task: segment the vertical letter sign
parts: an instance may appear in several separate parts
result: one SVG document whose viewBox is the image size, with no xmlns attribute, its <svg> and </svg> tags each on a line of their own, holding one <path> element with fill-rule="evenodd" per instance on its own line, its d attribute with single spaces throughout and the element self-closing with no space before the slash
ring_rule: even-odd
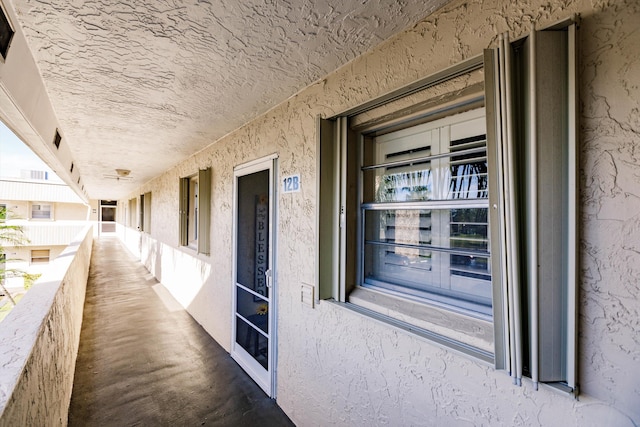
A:
<svg viewBox="0 0 640 427">
<path fill-rule="evenodd" d="M 268 226 L 269 222 L 268 213 L 268 196 L 263 195 L 261 196 L 256 196 L 256 212 L 255 235 L 255 290 L 259 295 L 267 296 L 266 285 L 266 280 L 265 273 L 268 268 Z"/>
</svg>

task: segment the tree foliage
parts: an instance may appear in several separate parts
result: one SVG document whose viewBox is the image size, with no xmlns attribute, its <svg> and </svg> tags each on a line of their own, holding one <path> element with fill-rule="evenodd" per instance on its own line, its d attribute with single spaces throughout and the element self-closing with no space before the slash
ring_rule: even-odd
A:
<svg viewBox="0 0 640 427">
<path fill-rule="evenodd" d="M 8 246 L 20 246 L 28 243 L 28 240 L 24 233 L 23 228 L 21 225 L 10 224 L 7 220 L 8 209 L 4 206 L 0 206 L 0 289 L 4 295 L 8 296 L 12 304 L 15 305 L 16 301 L 5 286 L 5 278 L 12 274 L 25 274 L 23 271 L 15 269 L 6 269 L 6 262 L 12 260 L 6 258 L 5 247 Z"/>
</svg>

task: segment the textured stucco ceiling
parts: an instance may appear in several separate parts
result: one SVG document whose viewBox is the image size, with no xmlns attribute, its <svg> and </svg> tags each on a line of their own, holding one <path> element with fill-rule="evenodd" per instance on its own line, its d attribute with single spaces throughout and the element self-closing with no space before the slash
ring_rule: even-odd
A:
<svg viewBox="0 0 640 427">
<path fill-rule="evenodd" d="M 66 1 L 14 0 L 13 5 L 43 79 L 63 132 L 90 198 L 117 199 L 199 150 L 386 39 L 423 18 L 447 0 L 408 1 L 404 0 L 230 0 L 224 1 L 190 0 L 70 0 Z M 116 168 L 131 170 L 131 180 L 117 184 L 103 177 L 114 174 Z"/>
</svg>

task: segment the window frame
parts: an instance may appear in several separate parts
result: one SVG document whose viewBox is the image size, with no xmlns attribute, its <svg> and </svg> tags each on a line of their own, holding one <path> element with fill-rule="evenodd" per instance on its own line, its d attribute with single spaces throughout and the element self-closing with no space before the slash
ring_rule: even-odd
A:
<svg viewBox="0 0 640 427">
<path fill-rule="evenodd" d="M 43 221 L 54 220 L 54 203 L 35 202 L 31 202 L 30 205 L 29 216 L 30 214 L 30 220 Z M 42 211 L 41 206 L 49 206 L 49 215 L 46 217 L 40 217 L 34 216 L 34 207 L 38 206 L 40 211 Z"/>
<path fill-rule="evenodd" d="M 6 22 L 6 28 L 8 29 L 9 33 L 5 46 L 0 46 L 0 62 L 6 62 L 9 50 L 11 47 L 15 33 L 14 27 L 2 2 L 0 2 L 0 12 L 2 20 Z M 4 23 L 0 24 L 4 26 Z"/>
<path fill-rule="evenodd" d="M 139 198 L 139 203 L 140 207 L 139 216 L 140 231 L 149 234 L 151 233 L 151 216 L 152 196 L 151 192 L 147 192 L 140 195 Z"/>
<path fill-rule="evenodd" d="M 50 249 L 31 249 L 30 252 L 30 265 L 37 264 L 48 264 L 50 261 L 50 257 L 51 253 Z M 35 256 L 34 253 L 36 252 L 40 252 L 43 254 Z M 46 251 L 46 257 L 44 254 Z"/>
<path fill-rule="evenodd" d="M 349 220 L 357 223 L 355 237 L 347 232 L 344 237 L 347 241 L 344 249 L 351 252 L 349 239 L 355 240 L 357 272 L 352 286 L 345 286 L 340 301 L 350 307 L 376 318 L 382 318 L 407 330 L 436 342 L 473 356 L 486 362 L 494 363 L 494 354 L 495 342 L 493 338 L 495 325 L 501 323 L 493 321 L 493 307 L 482 313 L 459 300 L 453 305 L 450 300 L 432 294 L 428 297 L 367 285 L 363 277 L 361 249 L 358 245 L 363 241 L 362 212 L 359 206 L 350 206 L 357 209 L 357 216 Z M 372 128 L 360 123 L 357 115 L 345 120 L 347 128 L 351 121 L 358 121 L 360 125 L 352 127 L 347 131 L 345 144 L 349 145 L 357 140 L 356 154 L 352 156 L 356 161 L 346 166 L 346 174 L 350 170 L 357 170 L 356 184 L 348 184 L 347 187 L 357 185 L 359 193 L 356 199 L 359 205 L 363 198 L 359 183 L 362 173 L 360 165 L 364 163 L 362 150 L 363 140 L 368 134 L 386 132 L 389 128 L 393 131 L 400 129 L 408 129 L 454 117 L 458 114 L 476 110 L 484 106 L 484 94 L 478 86 L 461 98 L 455 93 L 447 96 L 447 102 L 430 106 L 415 117 L 403 119 L 398 123 L 378 122 Z M 487 154 L 494 151 L 487 140 Z M 488 200 L 483 200 L 481 204 L 488 207 Z M 345 279 L 349 277 L 348 269 L 345 269 Z M 498 220 L 493 215 L 491 221 Z M 454 205 L 450 200 L 445 203 Z M 345 199 L 352 198 L 348 194 Z"/>
<path fill-rule="evenodd" d="M 199 236 L 199 191 L 199 184 L 198 175 L 189 177 L 188 186 L 188 190 L 187 233 L 187 246 L 197 249 Z"/>
<path fill-rule="evenodd" d="M 422 96 L 439 83 L 476 72 L 483 68 L 483 56 L 479 55 L 419 81 L 405 90 L 401 90 L 327 120 L 319 118 L 317 123 L 320 178 L 318 184 L 320 197 L 318 217 L 319 240 L 318 245 L 318 300 L 329 300 L 366 315 L 490 363 L 494 363 L 493 338 L 495 323 L 490 321 L 491 316 L 474 313 L 433 300 L 427 300 L 362 286 L 363 280 L 357 255 L 358 249 L 357 242 L 362 241 L 361 215 L 359 203 L 363 198 L 358 183 L 363 154 L 361 149 L 364 133 L 393 131 L 434 121 L 453 114 L 484 106 L 484 83 L 478 82 L 460 90 L 440 96 L 435 101 L 429 98 L 420 102 L 419 109 L 414 104 L 407 107 L 405 100 L 414 94 Z M 383 109 L 377 113 L 383 120 L 367 118 L 374 109 Z"/>
<path fill-rule="evenodd" d="M 328 301 L 491 363 L 497 369 L 505 370 L 517 385 L 521 385 L 523 376 L 531 378 L 535 388 L 542 384 L 577 396 L 578 219 L 577 176 L 577 79 L 576 18 L 572 17 L 513 41 L 501 34 L 497 47 L 360 106 L 330 118 L 317 120 L 318 180 L 317 303 Z M 354 185 L 347 172 L 354 169 L 352 158 L 362 155 L 347 142 L 363 137 L 357 133 L 367 120 L 375 125 L 401 128 L 411 121 L 430 120 L 429 116 L 448 113 L 452 105 L 456 108 L 476 101 L 470 94 L 471 87 L 457 91 L 454 100 L 440 94 L 432 101 L 420 99 L 419 92 L 476 70 L 484 68 L 482 98 L 486 111 L 488 160 L 494 159 L 488 170 L 490 184 L 489 198 L 493 307 L 492 334 L 494 343 L 489 351 L 441 332 L 437 327 L 419 325 L 407 314 L 415 311 L 412 300 L 374 292 L 362 293 L 362 276 L 355 279 L 350 270 L 355 249 L 348 241 L 360 241 L 363 230 L 353 226 L 360 212 L 353 205 Z M 553 285 L 539 285 L 545 273 L 544 269 L 554 270 Z M 549 182 L 550 172 L 561 178 L 562 196 L 556 196 L 556 182 Z M 546 224 L 557 224 L 563 228 L 560 232 L 539 231 Z M 552 257 L 543 250 L 551 243 L 557 248 Z M 375 111 L 389 105 L 402 106 L 393 111 Z M 562 153 L 556 148 L 544 144 L 560 144 Z M 375 308 L 386 303 L 386 311 Z M 393 307 L 400 316 L 390 314 Z M 429 309 L 437 311 L 441 308 L 435 305 Z M 361 299 L 354 305 L 354 295 Z M 363 119 L 354 120 L 361 112 Z M 380 299 L 390 300 L 380 305 Z"/>
<path fill-rule="evenodd" d="M 127 216 L 126 221 L 127 219 L 127 224 L 130 228 L 134 228 L 138 229 L 140 227 L 137 223 L 137 217 L 138 201 L 135 197 L 128 200 L 128 209 Z"/>
<path fill-rule="evenodd" d="M 179 178 L 179 242 L 181 246 L 196 250 L 198 254 L 210 255 L 210 232 L 211 210 L 211 167 L 199 170 L 197 174 Z M 197 187 L 197 194 L 193 191 Z"/>
<path fill-rule="evenodd" d="M 450 241 L 457 239 L 446 233 L 451 220 L 446 218 L 453 209 L 487 209 L 487 232 L 489 228 L 489 198 L 442 198 L 437 196 L 427 200 L 382 202 L 373 200 L 369 201 L 369 197 L 361 197 L 358 221 L 358 275 L 356 281 L 359 286 L 377 288 L 420 300 L 433 304 L 452 305 L 453 309 L 484 319 L 490 318 L 492 311 L 491 304 L 482 303 L 487 297 L 477 296 L 473 302 L 470 295 L 465 298 L 455 296 L 458 292 L 445 289 L 451 287 L 454 274 L 449 265 L 450 256 L 464 252 L 470 252 L 450 247 Z M 367 261 L 367 246 L 366 212 L 393 211 L 397 214 L 412 211 L 429 211 L 430 221 L 429 233 L 433 239 L 435 228 L 440 235 L 441 243 L 428 245 L 421 250 L 430 252 L 436 259 L 436 264 L 431 266 L 432 274 L 440 274 L 440 279 L 434 279 L 434 286 L 429 286 L 430 290 L 414 290 L 398 282 L 387 282 L 383 280 L 367 279 L 365 272 Z M 437 139 L 430 139 L 429 155 L 424 155 L 420 158 L 430 159 L 429 172 L 439 169 L 435 174 L 451 167 L 450 159 L 456 156 L 455 151 L 450 151 L 454 136 L 449 133 L 453 129 L 458 130 L 470 123 L 480 124 L 485 143 L 483 147 L 485 159 L 487 151 L 484 107 L 457 112 L 432 121 L 416 124 L 409 123 L 403 129 L 380 133 L 373 129 L 361 129 L 360 148 L 364 153 L 365 145 L 374 145 L 378 141 L 393 138 L 397 140 L 404 137 L 428 134 Z M 370 179 L 365 178 L 366 171 L 377 169 L 387 169 L 378 163 L 368 165 L 364 157 L 375 157 L 381 153 L 372 153 L 372 156 L 359 155 L 361 162 L 358 184 L 359 194 L 364 194 L 365 188 L 371 184 Z M 433 192 L 442 191 L 445 184 L 448 188 L 452 180 L 432 179 Z M 486 258 L 489 263 L 490 254 L 488 246 L 487 251 L 475 254 Z M 449 270 L 450 274 L 445 277 L 443 268 Z M 489 283 L 492 269 L 488 266 Z M 489 235 L 486 235 L 487 246 L 490 242 Z M 389 147 L 380 147 L 376 151 Z M 405 159 L 405 163 L 414 159 Z"/>
</svg>

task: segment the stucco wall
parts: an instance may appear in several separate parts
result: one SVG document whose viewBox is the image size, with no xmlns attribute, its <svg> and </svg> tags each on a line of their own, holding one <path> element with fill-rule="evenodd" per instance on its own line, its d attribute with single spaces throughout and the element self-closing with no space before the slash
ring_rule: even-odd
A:
<svg viewBox="0 0 640 427">
<path fill-rule="evenodd" d="M 144 186 L 129 197 L 152 191 L 152 234 L 146 237 L 144 262 L 224 348 L 230 348 L 233 170 L 235 165 L 278 152 L 278 175 L 301 174 L 302 192 L 278 196 L 277 257 L 278 349 L 277 401 L 298 425 L 564 425 L 622 426 L 640 424 L 640 302 L 640 191 L 637 186 L 640 165 L 636 148 L 640 129 L 640 6 L 637 1 L 530 1 L 462 0 L 450 4 L 407 31 L 386 42 Z M 536 392 L 526 380 L 522 387 L 513 386 L 508 376 L 483 363 L 332 304 L 320 303 L 314 310 L 300 304 L 300 283 L 316 283 L 316 115 L 333 116 L 476 54 L 494 44 L 499 33 L 508 32 L 514 38 L 528 33 L 533 26 L 542 27 L 576 13 L 581 14 L 580 43 L 580 145 L 581 275 L 579 363 L 580 401 L 543 386 Z M 178 181 L 209 165 L 213 169 L 211 257 L 197 256 L 193 251 L 178 247 Z"/>
<path fill-rule="evenodd" d="M 6 203 L 8 208 L 11 212 L 11 217 L 17 219 L 31 219 L 31 204 L 48 204 L 52 205 L 52 216 L 51 220 L 60 221 L 68 220 L 83 221 L 88 219 L 88 207 L 79 203 L 69 203 L 42 201 L 35 200 L 30 202 L 26 201 L 0 201 L 2 203 Z"/>
<path fill-rule="evenodd" d="M 93 240 L 93 231 L 86 227 L 75 241 L 63 252 L 64 256 L 51 263 L 49 269 L 3 321 L 0 330 L 0 418 L 0 426 L 66 426 L 67 422 L 82 320 L 84 300 Z"/>
<path fill-rule="evenodd" d="M 65 203 L 54 203 L 54 219 L 58 221 L 63 220 L 89 220 L 89 207 L 85 205 L 81 204 Z"/>
<path fill-rule="evenodd" d="M 27 219 L 30 217 L 30 213 L 29 209 L 30 207 L 29 202 L 24 201 L 4 200 L 0 200 L 0 204 L 5 204 L 7 209 L 9 218 Z"/>
<path fill-rule="evenodd" d="M 84 221 L 89 219 L 89 207 L 83 204 L 75 203 L 28 201 L 4 200 L 0 200 L 0 204 L 5 204 L 9 213 L 9 218 L 17 220 L 29 220 L 37 222 L 66 221 Z M 52 204 L 52 219 L 31 219 L 31 204 Z"/>
</svg>

